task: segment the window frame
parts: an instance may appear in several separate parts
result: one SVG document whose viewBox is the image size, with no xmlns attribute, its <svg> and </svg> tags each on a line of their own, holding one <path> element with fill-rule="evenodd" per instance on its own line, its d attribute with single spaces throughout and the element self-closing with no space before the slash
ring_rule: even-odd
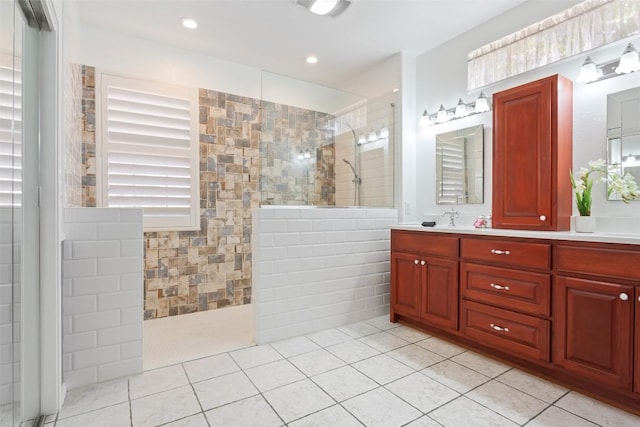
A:
<svg viewBox="0 0 640 427">
<path fill-rule="evenodd" d="M 156 95 L 187 100 L 189 104 L 189 151 L 188 155 L 190 175 L 189 215 L 164 217 L 146 215 L 144 207 L 139 207 L 143 212 L 143 228 L 144 232 L 181 231 L 191 231 L 200 229 L 200 206 L 199 133 L 199 93 L 197 88 L 188 87 L 121 76 L 96 70 L 95 94 L 96 134 L 97 169 L 96 182 L 96 202 L 99 207 L 109 207 L 109 183 L 108 176 L 109 170 L 108 109 L 108 87 L 115 86 L 130 90 L 144 92 Z M 144 148 L 139 148 L 140 152 L 144 152 Z M 168 148 L 166 154 L 172 150 Z M 138 147 L 145 146 L 141 143 Z M 151 155 L 153 150 L 148 150 Z"/>
</svg>

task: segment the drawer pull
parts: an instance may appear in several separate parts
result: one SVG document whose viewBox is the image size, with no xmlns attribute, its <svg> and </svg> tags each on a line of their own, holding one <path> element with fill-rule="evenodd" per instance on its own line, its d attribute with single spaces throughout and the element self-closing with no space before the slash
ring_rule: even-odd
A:
<svg viewBox="0 0 640 427">
<path fill-rule="evenodd" d="M 499 326 L 494 324 L 490 324 L 490 327 L 495 330 L 501 332 L 509 332 L 509 330 L 508 328 Z"/>
<path fill-rule="evenodd" d="M 420 264 L 424 266 L 426 263 L 427 262 L 423 260 L 423 262 L 422 260 Z"/>
<path fill-rule="evenodd" d="M 500 290 L 509 291 L 509 286 L 504 286 L 497 284 L 491 283 L 490 285 L 493 289 Z"/>
<path fill-rule="evenodd" d="M 419 264 L 419 260 L 414 260 L 414 264 L 418 265 Z"/>
<path fill-rule="evenodd" d="M 621 293 L 619 296 L 619 298 L 623 301 L 627 301 L 629 298 L 627 294 L 625 293 Z"/>
<path fill-rule="evenodd" d="M 491 252 L 492 254 L 501 255 L 508 255 L 511 253 L 507 250 L 492 249 Z"/>
</svg>

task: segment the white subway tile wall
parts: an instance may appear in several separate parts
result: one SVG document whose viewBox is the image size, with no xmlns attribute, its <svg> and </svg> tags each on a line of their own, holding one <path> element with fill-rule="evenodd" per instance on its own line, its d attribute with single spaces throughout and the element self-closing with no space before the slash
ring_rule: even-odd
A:
<svg viewBox="0 0 640 427">
<path fill-rule="evenodd" d="M 261 344 L 357 322 L 389 313 L 390 266 L 389 262 L 390 226 L 397 223 L 398 213 L 394 208 L 315 208 L 267 207 L 253 210 L 252 244 L 253 260 L 253 299 L 256 343 Z"/>
<path fill-rule="evenodd" d="M 142 372 L 143 272 L 143 243 L 142 210 L 136 209 L 67 208 L 64 214 L 64 230 L 66 239 L 63 244 L 63 353 L 64 369 L 63 380 L 69 389 L 77 387 L 135 374 Z"/>
</svg>

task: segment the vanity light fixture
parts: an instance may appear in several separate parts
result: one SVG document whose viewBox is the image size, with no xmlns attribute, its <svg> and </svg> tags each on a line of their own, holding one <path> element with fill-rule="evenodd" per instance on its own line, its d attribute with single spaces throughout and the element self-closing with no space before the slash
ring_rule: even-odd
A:
<svg viewBox="0 0 640 427">
<path fill-rule="evenodd" d="M 430 117 L 428 114 L 426 108 L 420 118 L 418 125 L 421 127 L 425 127 L 428 126 L 432 124 L 431 121 Z"/>
<path fill-rule="evenodd" d="M 466 105 L 460 97 L 458 103 L 456 106 L 454 116 L 455 118 L 459 118 L 466 117 L 469 113 Z"/>
<path fill-rule="evenodd" d="M 372 129 L 368 135 L 367 138 L 367 142 L 374 142 L 378 140 L 379 139 L 378 136 L 374 130 Z"/>
<path fill-rule="evenodd" d="M 367 139 L 365 135 L 360 135 L 358 138 L 358 142 L 357 140 L 358 145 L 366 144 L 367 143 Z"/>
<path fill-rule="evenodd" d="M 184 27 L 192 30 L 197 28 L 198 27 L 198 23 L 192 18 L 191 18 L 186 17 L 181 19 L 181 22 Z"/>
<path fill-rule="evenodd" d="M 303 156 L 305 160 L 306 159 L 310 159 L 311 158 L 311 154 L 309 150 L 305 151 Z"/>
<path fill-rule="evenodd" d="M 600 70 L 588 55 L 586 59 L 581 67 L 580 72 L 575 82 L 582 83 L 589 83 L 597 80 L 602 77 L 603 73 L 601 69 Z"/>
<path fill-rule="evenodd" d="M 448 121 L 449 119 L 447 110 L 444 107 L 442 103 L 437 113 L 435 121 L 437 123 L 442 123 Z"/>
<path fill-rule="evenodd" d="M 626 74 L 640 70 L 640 59 L 639 55 L 637 51 L 634 47 L 632 43 L 629 43 L 620 58 L 618 66 L 614 71 L 618 74 Z"/>
<path fill-rule="evenodd" d="M 486 96 L 481 92 L 477 99 L 473 102 L 467 104 L 460 98 L 455 108 L 447 109 L 441 104 L 440 108 L 437 113 L 429 115 L 425 109 L 418 124 L 420 127 L 424 127 L 445 122 L 451 120 L 458 119 L 472 115 L 486 112 L 491 110 L 491 106 Z"/>
<path fill-rule="evenodd" d="M 343 13 L 348 8 L 352 2 L 352 0 L 296 0 L 296 3 L 306 8 L 311 12 L 317 15 L 336 17 Z"/>
<path fill-rule="evenodd" d="M 486 112 L 491 110 L 490 105 L 488 100 L 482 91 L 476 100 L 474 106 L 474 113 L 481 113 Z"/>
<path fill-rule="evenodd" d="M 636 164 L 636 157 L 632 154 L 628 154 L 630 155 L 626 156 L 623 162 L 623 165 L 626 166 L 632 166 Z"/>
<path fill-rule="evenodd" d="M 593 62 L 590 57 L 587 57 L 581 68 L 578 76 L 576 82 L 586 84 L 606 79 L 620 75 L 640 71 L 640 58 L 638 53 L 631 42 L 629 43 L 620 58 L 615 60 L 598 65 Z"/>
<path fill-rule="evenodd" d="M 387 127 L 382 127 L 380 131 L 379 136 L 380 139 L 384 139 L 389 137 L 389 131 Z"/>
</svg>

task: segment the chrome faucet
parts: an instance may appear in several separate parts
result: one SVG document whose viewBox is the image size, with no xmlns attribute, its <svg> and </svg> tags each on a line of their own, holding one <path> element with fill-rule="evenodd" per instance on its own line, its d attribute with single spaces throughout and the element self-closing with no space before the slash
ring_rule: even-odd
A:
<svg viewBox="0 0 640 427">
<path fill-rule="evenodd" d="M 449 215 L 450 220 L 449 225 L 449 227 L 454 227 L 456 226 L 455 222 L 455 218 L 459 217 L 460 213 L 459 211 L 456 211 L 453 207 L 449 210 L 451 211 L 446 211 L 442 216 Z"/>
</svg>

